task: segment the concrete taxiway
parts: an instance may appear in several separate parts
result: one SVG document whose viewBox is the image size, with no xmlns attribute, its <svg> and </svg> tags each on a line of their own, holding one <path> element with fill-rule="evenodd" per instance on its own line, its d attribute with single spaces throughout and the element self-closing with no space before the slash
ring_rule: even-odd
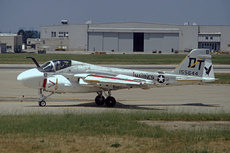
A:
<svg viewBox="0 0 230 153">
<path fill-rule="evenodd" d="M 47 107 L 39 107 L 37 103 L 38 97 L 38 90 L 27 88 L 21 85 L 16 79 L 18 74 L 20 73 L 30 66 L 26 65 L 16 65 L 22 69 L 11 67 L 0 69 L 0 114 L 23 114 L 27 113 L 46 114 L 75 113 L 95 113 L 107 111 L 134 111 L 138 110 L 157 111 L 178 112 L 201 113 L 215 113 L 230 112 L 230 85 L 219 85 L 213 84 L 199 85 L 179 86 L 159 87 L 148 90 L 137 89 L 113 91 L 112 93 L 119 103 L 113 108 L 99 107 L 94 103 L 94 99 L 97 93 L 71 94 L 56 94 L 47 99 Z"/>
</svg>

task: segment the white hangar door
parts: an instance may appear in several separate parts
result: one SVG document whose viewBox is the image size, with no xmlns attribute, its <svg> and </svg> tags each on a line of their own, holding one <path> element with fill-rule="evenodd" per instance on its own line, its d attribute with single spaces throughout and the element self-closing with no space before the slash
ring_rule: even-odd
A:
<svg viewBox="0 0 230 153">
<path fill-rule="evenodd" d="M 118 33 L 103 33 L 103 51 L 118 51 Z"/>
<path fill-rule="evenodd" d="M 118 41 L 119 51 L 127 51 L 132 52 L 133 50 L 133 33 L 119 33 L 118 39 L 119 39 Z"/>
<path fill-rule="evenodd" d="M 103 33 L 99 32 L 95 32 L 93 33 L 88 33 L 88 50 L 91 51 L 103 51 Z"/>
<path fill-rule="evenodd" d="M 114 50 L 115 51 L 127 51 L 132 52 L 133 50 L 133 33 L 121 33 L 103 32 L 91 32 L 89 33 L 88 34 L 88 50 L 91 51 L 110 51 Z"/>
<path fill-rule="evenodd" d="M 173 50 L 178 50 L 179 48 L 179 34 L 177 33 L 148 33 L 144 35 L 145 47 L 145 52 L 149 52 L 155 50 L 165 52 L 171 52 L 173 48 Z"/>
<path fill-rule="evenodd" d="M 113 51 L 111 50 L 118 51 L 128 51 L 132 52 L 133 50 L 133 33 L 114 33 L 110 32 L 112 33 L 103 33 L 103 51 Z"/>
</svg>

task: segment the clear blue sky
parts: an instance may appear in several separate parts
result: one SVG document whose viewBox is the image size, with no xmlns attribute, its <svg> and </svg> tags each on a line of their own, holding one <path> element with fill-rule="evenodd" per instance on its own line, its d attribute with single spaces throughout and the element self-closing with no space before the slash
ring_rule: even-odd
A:
<svg viewBox="0 0 230 153">
<path fill-rule="evenodd" d="M 40 30 L 40 26 L 49 25 L 58 25 L 62 19 L 68 19 L 70 24 L 85 24 L 87 20 L 91 19 L 93 23 L 127 22 L 135 21 L 136 22 L 144 22 L 155 23 L 170 24 L 183 25 L 184 22 L 188 22 L 192 24 L 194 22 L 199 25 L 230 25 L 230 0 L 0 0 L 0 32 L 17 32 L 20 28 L 24 28 L 26 30 Z"/>
</svg>

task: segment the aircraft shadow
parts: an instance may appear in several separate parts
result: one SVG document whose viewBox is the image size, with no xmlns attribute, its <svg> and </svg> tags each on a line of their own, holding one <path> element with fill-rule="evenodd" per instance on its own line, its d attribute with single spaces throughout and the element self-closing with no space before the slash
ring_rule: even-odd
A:
<svg viewBox="0 0 230 153">
<path fill-rule="evenodd" d="M 222 107 L 219 105 L 214 105 L 199 103 L 194 103 L 176 104 L 136 104 L 138 105 L 134 104 L 135 105 L 131 104 L 131 105 L 120 103 L 122 102 L 117 102 L 115 106 L 111 108 L 120 109 L 130 109 L 147 110 L 166 110 L 168 109 L 158 108 L 151 108 L 154 107 L 172 107 L 177 106 L 200 107 Z M 84 103 L 79 104 L 67 105 L 52 105 L 52 103 L 47 102 L 46 108 L 47 107 L 85 107 L 85 108 L 89 107 L 94 108 L 108 108 L 108 110 L 111 107 L 106 107 L 105 105 L 101 106 L 96 105 L 95 102 L 93 102 L 89 100 Z M 65 99 L 49 99 L 50 102 L 54 102 L 65 101 L 67 100 Z M 84 99 L 77 99 L 69 100 L 69 99 L 66 101 L 72 102 L 78 102 L 83 100 L 84 101 L 86 100 Z M 32 98 L 26 98 L 22 100 L 25 101 L 35 101 L 38 99 Z M 4 98 L 4 101 L 11 101 L 12 99 L 12 98 Z M 16 97 L 16 101 L 18 101 L 21 99 Z M 34 107 L 40 107 L 38 106 L 31 106 Z M 13 98 L 13 100 L 15 100 L 15 98 Z M 0 100 L 1 102 L 1 97 Z"/>
<path fill-rule="evenodd" d="M 96 105 L 95 102 L 91 102 L 89 103 L 74 104 L 72 105 L 51 105 L 47 104 L 46 107 L 83 107 L 88 108 L 86 107 L 91 108 L 101 108 L 116 109 L 131 109 L 146 110 L 164 110 L 166 109 L 151 108 L 147 108 L 147 106 L 152 106 L 150 105 L 126 105 L 119 102 L 118 101 L 114 107 L 106 107 L 105 105 L 101 106 Z"/>
<path fill-rule="evenodd" d="M 220 107 L 217 105 L 211 105 L 200 103 L 195 103 L 177 104 L 147 104 L 129 105 L 118 102 L 116 104 L 114 107 L 106 107 L 105 105 L 101 106 L 96 105 L 95 102 L 89 102 L 91 103 L 86 102 L 88 103 L 75 104 L 71 105 L 49 105 L 49 104 L 45 107 L 76 107 L 93 108 L 97 108 L 120 109 L 127 109 L 144 110 L 166 110 L 168 109 L 158 108 L 151 108 L 153 107 L 157 107 L 161 106 L 168 107 L 173 106 L 171 107 L 178 106 L 189 106 L 206 107 Z"/>
</svg>

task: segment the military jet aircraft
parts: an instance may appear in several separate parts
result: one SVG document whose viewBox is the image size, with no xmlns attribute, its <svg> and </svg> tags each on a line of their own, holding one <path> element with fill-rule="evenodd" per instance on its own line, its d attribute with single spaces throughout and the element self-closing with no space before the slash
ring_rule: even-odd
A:
<svg viewBox="0 0 230 153">
<path fill-rule="evenodd" d="M 95 99 L 95 103 L 100 106 L 105 104 L 108 107 L 113 107 L 116 103 L 116 99 L 111 94 L 111 90 L 128 89 L 135 88 L 148 89 L 159 86 L 176 85 L 195 84 L 203 82 L 210 82 L 215 81 L 211 57 L 209 50 L 205 49 L 193 49 L 174 70 L 169 72 L 161 71 L 153 72 L 133 70 L 99 66 L 72 60 L 54 60 L 46 62 L 44 65 L 40 66 L 33 57 L 27 57 L 33 60 L 37 67 L 32 69 L 27 70 L 18 75 L 17 80 L 27 87 L 38 89 L 40 97 L 38 102 L 39 106 L 46 106 L 46 99 L 54 93 L 81 93 L 96 92 L 97 94 Z M 43 92 L 51 92 L 48 96 L 44 96 Z"/>
</svg>

